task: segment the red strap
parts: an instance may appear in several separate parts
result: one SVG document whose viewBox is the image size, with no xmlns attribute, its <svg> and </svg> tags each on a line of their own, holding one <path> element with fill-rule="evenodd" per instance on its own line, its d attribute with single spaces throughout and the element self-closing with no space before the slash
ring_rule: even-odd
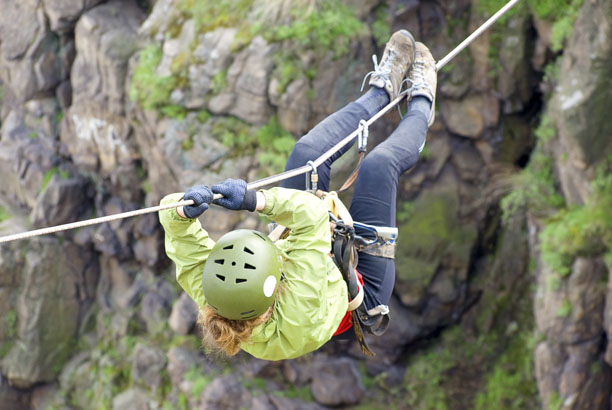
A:
<svg viewBox="0 0 612 410">
<path fill-rule="evenodd" d="M 341 334 L 345 332 L 350 329 L 352 325 L 351 312 L 347 311 L 335 333 L 332 335 L 335 336 Z M 359 281 L 362 285 L 364 284 L 362 276 L 357 270 L 355 270 Z"/>
</svg>

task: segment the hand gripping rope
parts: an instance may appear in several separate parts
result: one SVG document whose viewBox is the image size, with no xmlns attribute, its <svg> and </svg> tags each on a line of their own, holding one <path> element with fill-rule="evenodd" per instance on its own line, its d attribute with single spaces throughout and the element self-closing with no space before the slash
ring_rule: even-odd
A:
<svg viewBox="0 0 612 410">
<path fill-rule="evenodd" d="M 316 168 L 328 159 L 336 152 L 349 143 L 358 135 L 367 142 L 367 127 L 372 124 L 394 107 L 404 98 L 406 94 L 401 94 L 370 119 L 361 121 L 357 129 L 314 161 L 310 161 L 307 165 L 275 175 L 264 178 L 248 184 L 247 189 L 255 189 L 282 181 L 298 175 L 305 174 L 314 170 L 316 176 Z M 122 213 L 66 224 L 0 237 L 0 243 L 18 240 L 48 234 L 107 222 L 183 206 L 193 205 L 193 200 L 185 200 L 176 203 L 151 207 L 133 211 Z M 499 10 L 454 49 L 436 64 L 437 72 L 443 67 L 513 7 L 521 0 L 511 0 Z M 214 199 L 222 198 L 221 194 L 215 194 Z"/>
</svg>

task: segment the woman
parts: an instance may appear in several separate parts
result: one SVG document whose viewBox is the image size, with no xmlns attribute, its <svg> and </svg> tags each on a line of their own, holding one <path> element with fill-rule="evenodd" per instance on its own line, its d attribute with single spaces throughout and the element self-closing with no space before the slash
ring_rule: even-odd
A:
<svg viewBox="0 0 612 410">
<path fill-rule="evenodd" d="M 200 308 L 198 323 L 204 329 L 205 342 L 232 356 L 241 349 L 261 359 L 274 360 L 294 358 L 315 350 L 331 339 L 345 320 L 348 302 L 347 287 L 338 269 L 329 255 L 331 244 L 328 210 L 323 201 L 305 191 L 305 177 L 299 176 L 284 181 L 281 187 L 256 192 L 248 189 L 245 180 L 229 180 L 210 188 L 200 185 L 188 189 L 185 194 L 172 194 L 162 200 L 163 205 L 191 198 L 195 205 L 160 212 L 160 220 L 166 232 L 166 252 L 177 266 L 177 280 Z M 357 100 L 325 119 L 297 142 L 286 165 L 286 169 L 297 168 L 318 157 L 357 128 L 360 120 L 370 118 L 397 97 L 404 81 L 410 82 L 408 111 L 394 132 L 365 158 L 356 181 L 350 212 L 356 221 L 378 226 L 395 226 L 395 204 L 399 176 L 415 164 L 424 145 L 428 126 L 433 122 L 436 81 L 435 61 L 423 43 L 416 43 L 409 32 L 400 29 L 387 44 L 379 66 L 374 58 L 375 68 L 369 75 L 370 90 Z M 240 230 L 227 233 L 215 244 L 196 218 L 206 210 L 211 202 L 229 209 L 257 211 L 291 230 L 288 237 L 273 243 L 264 235 L 255 231 Z M 394 260 L 360 252 L 359 269 L 364 281 L 365 306 L 369 315 L 386 315 L 395 277 Z M 351 147 L 347 145 L 318 168 L 320 189 L 328 191 L 331 164 Z M 215 193 L 222 194 L 223 198 L 212 201 Z"/>
</svg>

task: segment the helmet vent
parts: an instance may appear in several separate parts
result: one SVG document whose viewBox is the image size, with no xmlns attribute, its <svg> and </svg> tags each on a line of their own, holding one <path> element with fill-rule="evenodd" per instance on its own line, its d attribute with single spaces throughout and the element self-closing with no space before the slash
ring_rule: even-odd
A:
<svg viewBox="0 0 612 410">
<path fill-rule="evenodd" d="M 248 315 L 256 311 L 254 310 L 249 310 L 251 311 L 243 312 L 242 311 L 241 316 Z"/>
<path fill-rule="evenodd" d="M 233 249 L 233 244 L 232 244 L 230 245 L 229 245 L 223 248 L 223 250 L 229 250 Z"/>
<path fill-rule="evenodd" d="M 248 248 L 246 247 L 244 247 L 243 251 L 252 255 L 254 255 L 254 252 Z"/>
<path fill-rule="evenodd" d="M 216 277 L 220 279 L 221 281 L 225 281 L 225 276 L 217 274 L 216 273 Z"/>
<path fill-rule="evenodd" d="M 224 263 L 224 259 L 216 259 L 214 262 L 218 264 L 223 265 Z"/>
<path fill-rule="evenodd" d="M 255 270 L 256 268 L 256 267 L 247 263 L 244 264 L 244 269 L 248 269 Z"/>
<path fill-rule="evenodd" d="M 247 281 L 247 279 L 240 278 L 236 278 L 235 281 L 237 283 L 242 283 Z"/>
</svg>

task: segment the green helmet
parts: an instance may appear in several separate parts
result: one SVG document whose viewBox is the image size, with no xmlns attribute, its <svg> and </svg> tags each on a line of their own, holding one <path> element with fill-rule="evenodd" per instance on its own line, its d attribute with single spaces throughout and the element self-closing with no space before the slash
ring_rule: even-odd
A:
<svg viewBox="0 0 612 410">
<path fill-rule="evenodd" d="M 240 229 L 228 233 L 222 236 L 213 248 L 204 267 L 203 278 L 203 290 L 206 301 L 218 314 L 228 319 L 237 320 L 245 320 L 252 319 L 262 314 L 272 305 L 281 275 L 281 257 L 274 243 L 266 236 L 254 230 Z"/>
</svg>

